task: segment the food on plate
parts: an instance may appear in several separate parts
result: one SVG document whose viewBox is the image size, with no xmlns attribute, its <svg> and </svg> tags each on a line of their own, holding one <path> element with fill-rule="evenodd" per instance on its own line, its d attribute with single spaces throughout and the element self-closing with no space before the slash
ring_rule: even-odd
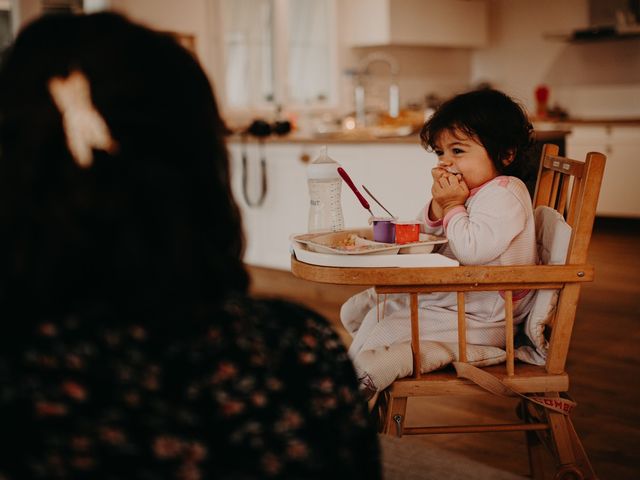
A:
<svg viewBox="0 0 640 480">
<path fill-rule="evenodd" d="M 345 237 L 337 240 L 335 244 L 331 247 L 338 248 L 343 248 L 347 249 L 356 247 L 357 240 L 359 237 L 355 234 L 349 234 Z"/>
<path fill-rule="evenodd" d="M 372 241 L 372 227 L 350 230 L 348 231 L 332 232 L 323 234 L 311 233 L 294 236 L 293 240 L 304 244 L 310 251 L 318 253 L 354 255 L 362 254 L 387 255 L 397 254 L 402 249 L 402 253 L 429 253 L 436 244 L 446 243 L 446 238 L 420 233 L 415 242 L 402 244 Z"/>
</svg>

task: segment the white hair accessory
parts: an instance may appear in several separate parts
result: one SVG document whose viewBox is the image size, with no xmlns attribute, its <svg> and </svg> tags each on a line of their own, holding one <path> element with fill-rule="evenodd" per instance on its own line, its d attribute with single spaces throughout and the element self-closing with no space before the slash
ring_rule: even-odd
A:
<svg viewBox="0 0 640 480">
<path fill-rule="evenodd" d="M 108 127 L 104 119 L 96 109 L 91 100 L 90 87 L 87 77 L 80 71 L 74 70 L 67 78 L 55 77 L 49 80 L 48 87 L 54 102 L 61 114 L 68 147 L 73 158 L 80 167 L 90 167 L 93 162 L 93 149 L 103 150 L 111 153 L 116 149 L 116 143 L 112 138 Z"/>
</svg>

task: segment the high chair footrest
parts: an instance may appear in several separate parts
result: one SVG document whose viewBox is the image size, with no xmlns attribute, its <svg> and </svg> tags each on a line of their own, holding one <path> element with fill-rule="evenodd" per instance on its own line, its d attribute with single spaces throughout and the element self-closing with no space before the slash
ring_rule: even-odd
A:
<svg viewBox="0 0 640 480">
<path fill-rule="evenodd" d="M 389 388 L 390 395 L 396 397 L 453 395 L 460 394 L 464 395 L 487 394 L 485 390 L 469 380 L 458 378 L 453 368 L 444 370 L 431 372 L 423 375 L 418 379 L 408 377 L 394 381 Z M 522 393 L 567 392 L 569 387 L 569 379 L 567 373 L 553 374 L 547 373 L 544 367 L 518 363 L 514 375 L 508 376 L 504 364 L 483 368 L 483 370 L 494 375 L 506 385 L 517 392 Z"/>
<path fill-rule="evenodd" d="M 403 427 L 403 435 L 443 434 L 458 433 L 504 432 L 523 431 L 546 430 L 550 429 L 548 423 L 517 423 L 513 424 L 497 424 L 475 425 L 438 426 L 420 427 Z"/>
</svg>

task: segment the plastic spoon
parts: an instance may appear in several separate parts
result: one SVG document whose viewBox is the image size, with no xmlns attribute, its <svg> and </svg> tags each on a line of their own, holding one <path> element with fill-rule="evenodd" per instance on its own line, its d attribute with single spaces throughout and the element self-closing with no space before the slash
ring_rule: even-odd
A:
<svg viewBox="0 0 640 480">
<path fill-rule="evenodd" d="M 366 186 L 362 185 L 362 187 L 365 191 L 381 208 L 393 218 L 397 218 L 395 216 L 380 203 L 367 188 Z"/>
<path fill-rule="evenodd" d="M 374 216 L 370 208 L 370 205 L 363 195 L 359 192 L 357 188 L 349 176 L 346 172 L 342 167 L 338 167 L 337 171 L 342 178 L 354 193 L 363 207 L 368 210 L 372 217 Z"/>
</svg>

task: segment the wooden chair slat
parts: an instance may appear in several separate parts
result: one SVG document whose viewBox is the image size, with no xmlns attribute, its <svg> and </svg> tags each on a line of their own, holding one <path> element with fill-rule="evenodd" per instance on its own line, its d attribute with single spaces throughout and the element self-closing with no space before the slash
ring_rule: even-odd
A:
<svg viewBox="0 0 640 480">
<path fill-rule="evenodd" d="M 521 289 L 555 289 L 562 288 L 564 284 L 569 282 L 539 282 L 535 283 L 523 282 L 516 282 L 512 283 L 498 283 L 494 284 L 486 283 L 480 283 L 468 285 L 451 285 L 434 287 L 429 285 L 419 286 L 406 286 L 402 285 L 394 286 L 380 286 L 375 289 L 380 293 L 411 293 L 456 292 L 460 291 L 464 292 L 473 291 L 500 291 L 506 289 L 516 290 Z M 582 276 L 579 282 L 590 281 Z"/>
<path fill-rule="evenodd" d="M 514 376 L 514 330 L 513 307 L 513 295 L 511 290 L 504 291 L 505 313 L 505 343 L 507 372 L 509 376 Z"/>
<path fill-rule="evenodd" d="M 553 180 L 551 190 L 551 195 L 550 197 L 551 201 L 550 205 L 554 208 L 559 211 L 558 206 L 558 194 L 560 186 L 560 183 L 562 176 L 556 172 L 553 176 Z"/>
<path fill-rule="evenodd" d="M 556 145 L 550 144 L 545 144 L 542 149 L 541 158 L 538 171 L 538 179 L 535 190 L 533 204 L 534 208 L 541 205 L 551 206 L 551 189 L 554 175 L 554 171 L 544 167 L 544 159 L 549 156 L 557 156 L 560 148 Z"/>
<path fill-rule="evenodd" d="M 549 423 L 517 423 L 515 424 L 497 424 L 475 425 L 445 426 L 419 427 L 406 427 L 402 430 L 404 435 L 443 434 L 468 433 L 497 432 L 532 431 L 541 431 L 549 429 Z"/>
<path fill-rule="evenodd" d="M 413 378 L 421 378 L 421 367 L 420 336 L 419 327 L 418 302 L 417 293 L 410 293 L 411 324 L 411 342 L 413 362 Z"/>
<path fill-rule="evenodd" d="M 581 190 L 583 183 L 582 179 L 578 179 L 574 178 L 572 181 L 571 192 L 571 196 L 569 201 L 569 205 L 567 209 L 565 220 L 572 227 L 575 223 L 576 207 L 578 203 L 577 199 L 578 199 L 581 194 Z"/>
<path fill-rule="evenodd" d="M 584 162 L 570 159 L 551 154 L 547 154 L 543 160 L 543 166 L 548 169 L 566 175 L 570 175 L 577 178 L 581 178 L 583 175 Z"/>
<path fill-rule="evenodd" d="M 465 302 L 464 291 L 457 291 L 458 321 L 458 343 L 459 361 L 463 362 L 467 362 L 466 330 L 465 306 Z"/>
<path fill-rule="evenodd" d="M 432 372 L 423 375 L 419 381 L 409 377 L 396 380 L 389 389 L 392 396 L 399 397 L 454 395 L 492 395 L 484 389 L 468 380 L 457 377 L 455 372 L 452 368 Z M 504 364 L 484 367 L 483 370 L 492 374 L 510 388 L 521 393 L 562 392 L 569 391 L 569 378 L 566 372 L 555 374 L 549 374 L 543 366 L 530 365 L 517 362 L 515 368 L 517 375 L 512 376 L 508 375 Z"/>
<path fill-rule="evenodd" d="M 293 273 L 301 278 L 313 278 L 316 282 L 325 283 L 382 287 L 389 286 L 405 286 L 428 285 L 436 288 L 430 291 L 446 291 L 436 289 L 452 285 L 486 285 L 502 283 L 512 283 L 527 284 L 538 283 L 542 284 L 593 281 L 593 265 L 575 262 L 571 265 L 551 265 L 523 266 L 503 266 L 481 267 L 472 266 L 409 268 L 352 268 L 326 267 L 307 264 L 292 258 L 291 268 Z M 379 293 L 390 293 L 392 292 L 378 288 Z"/>
<path fill-rule="evenodd" d="M 570 177 L 565 176 L 561 176 L 559 196 L 557 202 L 557 212 L 565 212 L 567 205 L 568 190 L 570 183 Z"/>
<path fill-rule="evenodd" d="M 587 156 L 587 161 L 588 177 L 583 183 L 581 191 L 582 197 L 576 212 L 577 218 L 573 234 L 567 261 L 567 264 L 578 264 L 586 261 L 588 252 L 588 247 L 590 242 L 601 185 L 601 180 L 604 174 L 604 170 L 606 158 L 602 153 L 590 152 Z"/>
</svg>

